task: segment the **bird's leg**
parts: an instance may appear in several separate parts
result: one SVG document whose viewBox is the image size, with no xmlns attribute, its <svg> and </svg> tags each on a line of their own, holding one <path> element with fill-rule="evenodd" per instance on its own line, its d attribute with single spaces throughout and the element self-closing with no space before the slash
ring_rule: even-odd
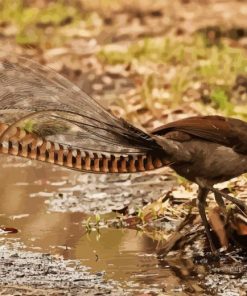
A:
<svg viewBox="0 0 247 296">
<path fill-rule="evenodd" d="M 217 194 L 223 196 L 223 197 L 231 202 L 236 205 L 246 213 L 247 213 L 247 205 L 242 201 L 227 194 L 218 189 L 215 189 L 217 188 L 207 186 L 207 189 L 211 190 L 214 194 Z"/>
<path fill-rule="evenodd" d="M 212 253 L 217 254 L 217 251 L 215 246 L 210 232 L 210 228 L 209 224 L 207 220 L 205 209 L 206 198 L 208 194 L 209 190 L 209 189 L 199 186 L 198 197 L 198 206 L 200 217 L 201 215 L 202 222 L 204 226 L 210 246 Z"/>
<path fill-rule="evenodd" d="M 219 193 L 214 192 L 216 193 L 214 193 L 215 199 L 216 201 L 223 213 L 227 212 L 226 211 L 226 207 L 224 201 L 224 199 L 223 199 L 221 194 Z"/>
</svg>

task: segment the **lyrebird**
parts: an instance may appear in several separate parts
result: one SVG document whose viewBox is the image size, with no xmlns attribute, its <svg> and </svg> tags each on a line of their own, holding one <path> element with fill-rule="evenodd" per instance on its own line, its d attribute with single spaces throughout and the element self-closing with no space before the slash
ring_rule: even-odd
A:
<svg viewBox="0 0 247 296">
<path fill-rule="evenodd" d="M 0 59 L 0 152 L 59 165 L 75 170 L 94 173 L 133 173 L 156 169 L 165 166 L 169 166 L 182 176 L 198 184 L 198 208 L 213 252 L 215 250 L 205 212 L 205 202 L 209 191 L 214 192 L 218 205 L 224 206 L 223 196 L 246 211 L 245 203 L 214 188 L 214 184 L 227 180 L 247 172 L 247 123 L 237 119 L 214 116 L 200 116 L 192 117 L 166 124 L 150 133 L 146 133 L 128 123 L 122 119 L 114 117 L 93 99 L 69 81 L 52 70 L 24 58 L 16 57 Z"/>
</svg>

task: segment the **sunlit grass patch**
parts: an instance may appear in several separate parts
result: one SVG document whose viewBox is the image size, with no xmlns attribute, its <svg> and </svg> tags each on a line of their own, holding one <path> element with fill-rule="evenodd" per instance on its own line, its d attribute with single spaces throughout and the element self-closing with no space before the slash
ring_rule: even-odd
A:
<svg viewBox="0 0 247 296">
<path fill-rule="evenodd" d="M 166 37 L 162 38 L 147 38 L 122 47 L 116 50 L 110 46 L 105 46 L 98 54 L 100 60 L 107 64 L 113 65 L 118 64 L 132 65 L 136 74 L 143 77 L 143 85 L 142 96 L 148 105 L 153 105 L 153 99 L 162 103 L 162 91 L 164 94 L 163 104 L 169 103 L 175 105 L 181 103 L 187 91 L 203 84 L 208 87 L 213 106 L 224 111 L 228 114 L 232 114 L 234 110 L 230 100 L 230 91 L 238 74 L 247 75 L 247 60 L 246 53 L 241 49 L 232 47 L 222 42 L 222 43 L 209 46 L 203 36 L 198 35 L 185 40 L 171 39 Z M 152 74 L 138 71 L 139 68 L 149 64 L 156 65 L 156 69 L 152 66 Z M 161 94 L 159 98 L 155 97 L 157 93 Z M 165 65 L 165 68 L 161 69 L 160 65 Z M 155 87 L 156 91 L 152 91 Z M 166 84 L 166 89 L 163 88 Z"/>
<path fill-rule="evenodd" d="M 185 56 L 185 50 L 184 46 L 178 46 L 177 42 L 167 38 L 146 38 L 144 39 L 133 43 L 126 47 L 123 46 L 121 49 L 120 45 L 118 50 L 111 46 L 107 46 L 99 53 L 99 57 L 106 62 L 110 64 L 129 63 L 135 59 L 140 61 L 149 60 L 156 62 L 162 61 L 163 62 L 168 62 L 175 63 L 184 60 Z"/>
<path fill-rule="evenodd" d="M 22 128 L 27 131 L 29 132 L 33 132 L 34 126 L 35 126 L 35 122 L 32 120 L 27 120 L 22 124 Z"/>
<path fill-rule="evenodd" d="M 211 99 L 214 104 L 215 102 L 215 107 L 225 111 L 228 114 L 232 114 L 234 113 L 234 109 L 233 104 L 231 104 L 229 96 L 226 91 L 222 88 L 214 88 L 211 92 Z"/>
<path fill-rule="evenodd" d="M 24 45 L 35 45 L 44 42 L 48 42 L 54 45 L 58 44 L 58 38 L 63 38 L 63 34 L 58 29 L 62 26 L 74 24 L 79 18 L 79 11 L 75 6 L 69 5 L 65 5 L 63 1 L 50 2 L 49 4 L 43 7 L 39 7 L 34 5 L 26 5 L 24 0 L 9 1 L 5 0 L 0 1 L 0 23 L 3 25 L 11 25 L 15 28 L 14 31 L 17 43 Z M 45 30 L 48 26 L 50 30 Z M 52 40 L 50 37 L 52 34 Z"/>
</svg>

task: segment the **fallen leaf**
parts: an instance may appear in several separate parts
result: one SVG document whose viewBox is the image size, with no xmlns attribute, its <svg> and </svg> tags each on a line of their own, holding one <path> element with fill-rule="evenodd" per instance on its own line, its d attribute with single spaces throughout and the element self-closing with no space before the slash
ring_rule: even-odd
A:
<svg viewBox="0 0 247 296">
<path fill-rule="evenodd" d="M 208 217 L 211 225 L 219 240 L 222 247 L 228 247 L 229 243 L 227 235 L 225 228 L 224 222 L 222 220 L 221 215 L 221 211 L 219 207 L 214 207 L 216 208 L 209 209 Z"/>
<path fill-rule="evenodd" d="M 16 228 L 8 227 L 1 227 L 0 230 L 1 231 L 8 233 L 18 233 L 18 230 Z"/>
</svg>

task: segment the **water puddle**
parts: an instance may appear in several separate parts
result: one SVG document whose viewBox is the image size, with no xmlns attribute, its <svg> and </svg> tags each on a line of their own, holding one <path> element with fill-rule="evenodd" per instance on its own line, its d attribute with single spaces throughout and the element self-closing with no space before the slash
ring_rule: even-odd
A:
<svg viewBox="0 0 247 296">
<path fill-rule="evenodd" d="M 207 270 L 204 265 L 197 265 L 196 270 L 192 259 L 183 260 L 171 254 L 166 260 L 159 260 L 156 255 L 157 242 L 143 234 L 134 230 L 103 228 L 98 231 L 92 231 L 89 235 L 82 222 L 95 212 L 101 212 L 104 217 L 113 217 L 115 213 L 110 213 L 112 209 L 131 203 L 134 207 L 141 204 L 144 195 L 147 200 L 158 196 L 172 188 L 174 181 L 164 176 L 155 175 L 147 176 L 138 176 L 131 180 L 129 176 L 110 177 L 80 174 L 46 165 L 17 160 L 4 157 L 1 161 L 0 187 L 1 191 L 0 216 L 0 226 L 17 228 L 18 233 L 1 234 L 1 244 L 18 242 L 25 247 L 25 251 L 48 253 L 54 255 L 60 255 L 67 260 L 78 260 L 82 266 L 89 267 L 92 273 L 104 273 L 105 280 L 116 280 L 124 291 L 146 292 L 144 291 L 163 292 L 167 295 L 187 295 L 187 293 L 201 293 L 207 290 L 206 285 L 199 285 L 199 282 L 204 281 Z"/>
</svg>

